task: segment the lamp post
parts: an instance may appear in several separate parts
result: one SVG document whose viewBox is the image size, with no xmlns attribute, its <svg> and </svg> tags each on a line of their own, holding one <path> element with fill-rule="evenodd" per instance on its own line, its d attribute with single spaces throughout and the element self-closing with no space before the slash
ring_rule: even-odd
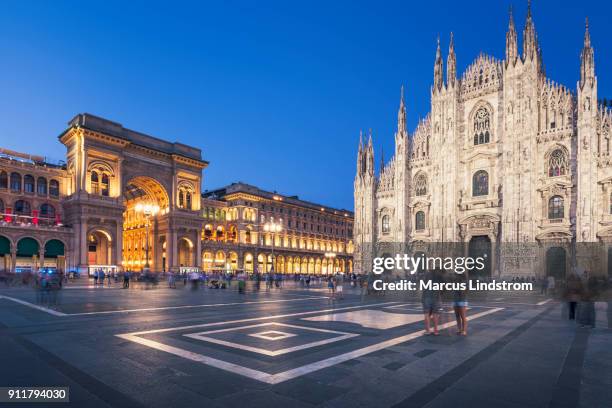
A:
<svg viewBox="0 0 612 408">
<path fill-rule="evenodd" d="M 271 232 L 272 234 L 272 255 L 271 253 L 272 260 L 271 271 L 269 272 L 273 273 L 274 271 L 275 258 L 274 257 L 275 235 L 274 234 L 279 232 L 282 231 L 282 219 L 279 220 L 279 223 L 275 223 L 273 219 L 271 221 L 264 224 L 264 231 L 267 232 Z"/>
<path fill-rule="evenodd" d="M 136 212 L 142 213 L 145 217 L 146 222 L 145 225 L 146 234 L 145 251 L 145 263 L 144 270 L 148 271 L 150 267 L 149 262 L 149 236 L 150 218 L 155 216 L 160 210 L 159 206 L 155 204 L 145 203 L 138 203 L 135 208 Z"/>
<path fill-rule="evenodd" d="M 326 257 L 328 261 L 328 274 L 329 272 L 330 264 L 332 268 L 332 273 L 336 271 L 333 270 L 334 259 L 336 258 L 336 253 L 332 252 L 327 252 L 323 255 Z"/>
</svg>

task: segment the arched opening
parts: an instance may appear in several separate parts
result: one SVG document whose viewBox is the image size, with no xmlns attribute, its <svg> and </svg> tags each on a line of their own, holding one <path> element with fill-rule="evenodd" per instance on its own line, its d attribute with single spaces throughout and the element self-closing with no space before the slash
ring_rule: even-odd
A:
<svg viewBox="0 0 612 408">
<path fill-rule="evenodd" d="M 238 268 L 238 254 L 235 252 L 231 251 L 229 254 L 229 261 L 228 263 L 229 267 L 232 271 L 236 271 Z"/>
<path fill-rule="evenodd" d="M 154 272 L 159 272 L 165 269 L 164 258 L 161 253 L 163 251 L 157 231 L 157 218 L 168 211 L 169 201 L 166 189 L 157 181 L 149 177 L 141 176 L 130 179 L 125 185 L 123 195 L 125 206 L 123 217 L 123 243 L 133 242 L 135 244 L 125 246 L 123 255 L 125 259 L 130 259 L 129 269 L 139 271 L 147 267 Z M 189 244 L 180 241 L 176 243 L 179 247 L 178 255 L 179 259 L 174 261 L 180 265 L 191 266 L 195 264 L 195 255 L 193 251 L 193 243 L 188 251 Z M 105 186 L 104 180 L 100 181 L 102 193 Z M 182 244 L 182 253 L 180 248 Z"/>
<path fill-rule="evenodd" d="M 0 189 L 8 189 L 8 175 L 6 171 L 0 171 Z"/>
<path fill-rule="evenodd" d="M 211 271 L 214 267 L 214 256 L 212 252 L 204 251 L 202 257 L 202 267 L 204 271 Z"/>
<path fill-rule="evenodd" d="M 20 192 L 22 188 L 22 181 L 21 176 L 19 173 L 13 172 L 10 177 L 10 182 L 11 190 L 14 192 Z"/>
<path fill-rule="evenodd" d="M 485 235 L 480 236 L 475 236 L 471 238 L 468 249 L 469 257 L 474 259 L 479 258 L 483 258 L 484 268 L 480 271 L 474 268 L 470 272 L 470 277 L 491 277 L 491 241 L 489 237 Z"/>
<path fill-rule="evenodd" d="M 41 196 L 46 196 L 47 194 L 47 182 L 46 178 L 42 177 L 39 177 L 37 180 L 37 194 Z"/>
<path fill-rule="evenodd" d="M 244 268 L 247 273 L 252 273 L 254 272 L 254 268 L 253 255 L 250 253 L 245 253 L 244 258 Z"/>
<path fill-rule="evenodd" d="M 226 269 L 226 256 L 224 252 L 222 251 L 217 251 L 215 255 L 215 262 L 214 260 L 215 266 L 214 264 L 215 269 Z"/>
<path fill-rule="evenodd" d="M 18 241 L 17 248 L 15 271 L 18 273 L 35 271 L 40 250 L 39 242 L 29 236 Z"/>
<path fill-rule="evenodd" d="M 44 267 L 46 268 L 55 269 L 59 271 L 65 271 L 65 247 L 63 242 L 59 240 L 55 239 L 51 239 L 45 243 L 44 250 Z"/>
<path fill-rule="evenodd" d="M 0 236 L 0 272 L 6 272 L 10 271 L 11 253 L 11 244 L 9 239 L 3 236 Z"/>
<path fill-rule="evenodd" d="M 178 247 L 179 267 L 191 267 L 195 266 L 194 247 L 193 243 L 189 239 L 185 238 L 181 238 L 178 243 Z"/>
<path fill-rule="evenodd" d="M 24 177 L 24 192 L 27 193 L 34 193 L 35 191 L 35 180 L 33 176 L 31 175 L 27 175 L 25 176 Z"/>
<path fill-rule="evenodd" d="M 102 269 L 114 267 L 113 262 L 113 244 L 111 235 L 107 232 L 103 230 L 95 230 L 90 232 L 87 238 L 88 256 L 89 274 L 92 276 L 96 269 L 102 268 Z M 140 265 L 129 265 L 134 269 L 139 269 Z"/>
<path fill-rule="evenodd" d="M 553 276 L 557 280 L 561 279 L 565 279 L 566 275 L 566 250 L 561 247 L 550 247 L 546 253 L 546 270 L 547 276 Z"/>
</svg>

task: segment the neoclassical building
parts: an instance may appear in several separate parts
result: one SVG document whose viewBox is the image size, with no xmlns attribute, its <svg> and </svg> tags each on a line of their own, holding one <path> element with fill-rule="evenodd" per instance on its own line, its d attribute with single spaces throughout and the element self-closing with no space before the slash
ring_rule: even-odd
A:
<svg viewBox="0 0 612 408">
<path fill-rule="evenodd" d="M 276 263 L 275 271 L 294 272 L 328 273 L 332 271 L 349 271 L 352 267 L 352 213 L 261 190 L 249 185 L 238 183 L 201 195 L 203 171 L 208 165 L 198 148 L 163 140 L 125 128 L 121 124 L 89 114 L 79 114 L 71 120 L 58 139 L 66 148 L 66 161 L 54 164 L 42 157 L 0 149 L 0 272 L 35 271 L 42 267 L 75 270 L 91 274 L 94 270 L 117 271 L 123 269 L 138 271 L 148 268 L 153 271 L 222 270 L 270 271 L 272 262 Z M 279 225 L 278 231 L 264 232 L 265 223 L 272 221 Z"/>
<path fill-rule="evenodd" d="M 202 194 L 202 214 L 205 221 L 202 233 L 202 268 L 206 271 L 222 269 L 268 272 L 272 270 L 282 273 L 328 274 L 334 272 L 353 272 L 352 256 L 354 249 L 352 237 L 353 231 L 353 212 L 346 210 L 338 209 L 302 200 L 297 196 L 290 196 L 264 190 L 254 186 L 239 182 Z M 276 228 L 265 227 L 275 224 Z"/>
<path fill-rule="evenodd" d="M 511 13 L 505 43 L 505 57 L 502 61 L 481 53 L 458 78 L 453 38 L 451 34 L 445 74 L 439 39 L 435 58 L 430 112 L 410 135 L 406 128 L 406 112 L 402 89 L 393 157 L 376 174 L 372 136 L 366 141 L 360 136 L 354 191 L 355 205 L 355 270 L 370 271 L 373 254 L 396 250 L 419 251 L 436 243 L 459 243 L 466 253 L 487 254 L 488 262 L 486 273 L 492 276 L 550 274 L 561 277 L 573 266 L 578 265 L 590 271 L 607 271 L 612 239 L 612 166 L 610 136 L 612 113 L 599 102 L 594 55 L 587 23 L 576 87 L 571 89 L 547 78 L 532 14 L 529 8 L 522 36 L 522 53 L 519 48 L 517 31 Z"/>
</svg>

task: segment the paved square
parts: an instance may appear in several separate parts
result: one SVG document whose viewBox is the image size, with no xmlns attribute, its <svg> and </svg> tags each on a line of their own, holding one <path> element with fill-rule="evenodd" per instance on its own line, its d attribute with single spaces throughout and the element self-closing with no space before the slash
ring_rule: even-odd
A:
<svg viewBox="0 0 612 408">
<path fill-rule="evenodd" d="M 202 332 L 189 334 L 184 334 L 184 336 L 195 339 L 209 342 L 265 355 L 270 356 L 277 356 L 305 349 L 324 345 L 358 336 L 360 334 L 342 332 L 338 331 L 299 326 L 276 322 L 269 322 L 253 325 L 236 327 Z M 249 329 L 258 329 L 263 327 L 279 327 L 290 328 L 297 332 L 313 332 L 317 334 L 326 334 L 325 338 L 320 340 L 312 341 L 289 347 L 272 350 L 267 346 L 266 348 L 253 346 L 245 343 L 244 334 L 238 338 L 243 342 L 231 341 L 217 337 L 220 334 L 224 334 L 237 331 L 244 332 Z M 271 330 L 264 332 L 250 333 L 246 332 L 247 336 L 260 338 L 276 341 L 298 336 L 298 333 L 288 333 Z"/>
</svg>

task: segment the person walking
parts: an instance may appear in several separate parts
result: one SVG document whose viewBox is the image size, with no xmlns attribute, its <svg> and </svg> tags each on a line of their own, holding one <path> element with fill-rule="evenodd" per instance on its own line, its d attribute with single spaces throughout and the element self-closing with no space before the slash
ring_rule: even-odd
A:
<svg viewBox="0 0 612 408">
<path fill-rule="evenodd" d="M 329 276 L 327 285 L 330 296 L 331 299 L 335 299 L 335 285 L 334 278 L 333 276 Z"/>
<path fill-rule="evenodd" d="M 111 285 L 112 273 L 110 270 L 107 276 L 107 282 L 109 288 Z"/>
<path fill-rule="evenodd" d="M 343 276 L 339 273 L 335 275 L 335 292 L 339 299 L 343 299 Z"/>
</svg>

